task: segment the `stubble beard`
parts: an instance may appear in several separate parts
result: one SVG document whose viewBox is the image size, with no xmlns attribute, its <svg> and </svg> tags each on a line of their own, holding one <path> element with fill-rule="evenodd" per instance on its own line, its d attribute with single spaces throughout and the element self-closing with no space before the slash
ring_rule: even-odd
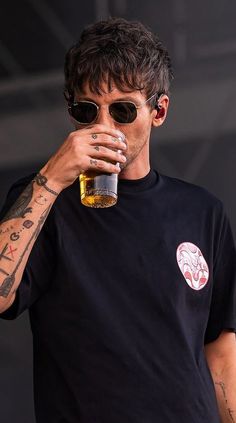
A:
<svg viewBox="0 0 236 423">
<path fill-rule="evenodd" d="M 126 167 L 133 163 L 145 147 L 148 141 L 149 140 L 145 140 L 142 145 L 137 146 L 134 150 L 129 152 L 129 148 L 128 146 L 128 151 L 126 155 L 125 153 L 126 159 L 127 159 L 125 163 L 120 163 L 120 166 L 121 170 L 128 168 Z"/>
</svg>

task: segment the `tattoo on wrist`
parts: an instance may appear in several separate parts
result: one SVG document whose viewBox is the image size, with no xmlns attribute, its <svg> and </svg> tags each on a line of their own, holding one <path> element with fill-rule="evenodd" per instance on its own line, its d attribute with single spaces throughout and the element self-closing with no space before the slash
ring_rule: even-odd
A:
<svg viewBox="0 0 236 423">
<path fill-rule="evenodd" d="M 55 191 L 51 189 L 47 186 L 47 181 L 48 181 L 46 177 L 40 173 L 38 173 L 35 178 L 34 180 L 37 184 L 39 186 L 43 186 L 45 189 L 46 190 L 50 193 L 56 196 L 60 195 Z"/>
</svg>

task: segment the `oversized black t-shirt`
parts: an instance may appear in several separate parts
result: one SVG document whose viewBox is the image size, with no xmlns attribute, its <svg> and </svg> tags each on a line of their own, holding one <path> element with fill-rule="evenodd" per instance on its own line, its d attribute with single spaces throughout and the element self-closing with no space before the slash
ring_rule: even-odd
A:
<svg viewBox="0 0 236 423">
<path fill-rule="evenodd" d="M 150 171 L 146 177 L 135 181 L 119 180 L 118 204 L 108 209 L 92 209 L 81 205 L 78 180 L 59 195 L 33 248 L 15 302 L 1 317 L 14 318 L 28 307 L 33 335 L 35 406 L 37 423 L 220 423 L 214 386 L 204 355 L 204 343 L 214 341 L 224 329 L 236 330 L 235 264 L 235 251 L 230 228 L 220 201 L 203 189 Z M 23 181 L 15 185 L 9 195 L 7 209 L 27 182 Z"/>
</svg>

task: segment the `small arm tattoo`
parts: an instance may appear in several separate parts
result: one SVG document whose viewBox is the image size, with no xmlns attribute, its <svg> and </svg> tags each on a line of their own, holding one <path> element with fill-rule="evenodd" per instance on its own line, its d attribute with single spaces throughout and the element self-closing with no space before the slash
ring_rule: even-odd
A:
<svg viewBox="0 0 236 423">
<path fill-rule="evenodd" d="M 11 261 L 13 260 L 6 255 L 7 253 L 8 247 L 8 243 L 6 243 L 2 250 L 1 252 L 0 250 L 0 261 L 4 259 L 10 261 Z"/>
<path fill-rule="evenodd" d="M 9 231 L 13 229 L 13 226 L 9 226 L 11 227 L 8 227 L 4 229 L 1 228 L 0 231 L 0 235 L 5 234 L 11 232 Z"/>
<path fill-rule="evenodd" d="M 227 410 L 229 414 L 230 418 L 233 423 L 235 423 L 235 419 L 234 418 L 233 413 L 235 413 L 235 411 L 230 409 L 229 407 Z"/>
<path fill-rule="evenodd" d="M 45 205 L 47 201 L 48 201 L 46 197 L 45 197 L 41 194 L 37 196 L 34 201 L 36 203 L 39 205 Z"/>
<path fill-rule="evenodd" d="M 215 385 L 217 385 L 221 388 L 227 409 L 228 414 L 232 422 L 232 423 L 236 423 L 236 421 L 233 415 L 236 412 L 228 407 L 228 402 L 226 392 L 226 387 L 224 382 L 220 381 L 221 382 L 215 382 Z"/>
<path fill-rule="evenodd" d="M 56 196 L 58 196 L 58 193 L 51 189 L 47 186 L 47 181 L 48 181 L 46 177 L 40 173 L 38 173 L 35 178 L 34 180 L 37 184 L 39 186 L 43 186 L 45 189 L 46 190 L 52 194 Z"/>
<path fill-rule="evenodd" d="M 17 241 L 20 237 L 19 232 L 13 232 L 10 236 L 10 240 L 13 241 Z"/>
<path fill-rule="evenodd" d="M 23 222 L 23 227 L 28 229 L 32 227 L 31 226 L 34 224 L 31 220 L 27 220 Z"/>
<path fill-rule="evenodd" d="M 223 395 L 224 398 L 226 403 L 227 403 L 226 390 L 225 385 L 222 381 L 220 382 L 215 382 L 216 385 L 219 385 L 222 391 Z"/>
</svg>

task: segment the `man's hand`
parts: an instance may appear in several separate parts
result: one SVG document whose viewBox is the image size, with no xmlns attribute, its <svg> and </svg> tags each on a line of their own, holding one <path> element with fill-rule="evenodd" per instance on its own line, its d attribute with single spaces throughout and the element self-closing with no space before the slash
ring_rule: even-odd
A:
<svg viewBox="0 0 236 423">
<path fill-rule="evenodd" d="M 126 145 L 124 141 L 124 135 L 118 130 L 99 124 L 95 124 L 72 132 L 58 150 L 46 164 L 41 171 L 41 174 L 46 176 L 49 185 L 58 193 L 65 188 L 74 182 L 77 177 L 82 173 L 88 170 L 97 170 L 102 172 L 115 173 L 119 173 L 120 168 L 116 163 L 125 163 L 126 159 L 123 153 L 126 151 Z"/>
</svg>

